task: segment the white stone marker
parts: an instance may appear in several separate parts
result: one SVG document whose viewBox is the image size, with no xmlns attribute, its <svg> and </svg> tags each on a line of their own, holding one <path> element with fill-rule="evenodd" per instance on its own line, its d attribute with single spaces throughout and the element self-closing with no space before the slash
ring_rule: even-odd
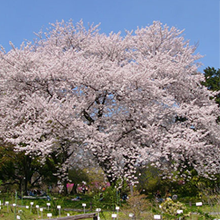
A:
<svg viewBox="0 0 220 220">
<path fill-rule="evenodd" d="M 50 204 L 51 203 L 47 203 L 48 209 L 49 211 Z"/>
<path fill-rule="evenodd" d="M 50 218 L 52 217 L 52 213 L 47 213 L 47 217 Z"/>
<path fill-rule="evenodd" d="M 112 218 L 114 219 L 117 218 L 117 214 L 112 214 Z"/>
<path fill-rule="evenodd" d="M 85 215 L 85 211 L 86 203 L 82 203 L 83 209 L 84 209 L 84 213 Z"/>
</svg>

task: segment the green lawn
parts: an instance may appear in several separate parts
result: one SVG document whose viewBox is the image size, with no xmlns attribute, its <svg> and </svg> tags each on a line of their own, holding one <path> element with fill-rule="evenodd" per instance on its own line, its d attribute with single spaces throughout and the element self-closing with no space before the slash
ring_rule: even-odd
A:
<svg viewBox="0 0 220 220">
<path fill-rule="evenodd" d="M 10 207 L 8 212 L 6 206 L 2 206 L 2 208 L 0 212 L 0 219 L 5 220 L 11 220 L 16 219 L 16 216 L 19 215 L 21 219 L 22 220 L 31 220 L 42 219 L 41 217 L 41 213 L 40 211 L 38 216 L 35 209 L 34 208 L 32 214 L 29 209 L 18 207 L 16 209 L 16 215 L 14 215 L 14 208 Z M 155 213 L 150 213 L 144 212 L 146 213 L 142 213 L 139 219 L 142 220 L 152 220 Z M 128 220 L 130 218 L 128 217 L 129 211 L 120 211 L 118 215 L 118 219 L 124 220 Z M 101 212 L 100 215 L 101 219 L 104 219 L 109 220 L 113 218 L 111 217 L 113 212 L 103 211 L 105 212 Z M 206 220 L 208 219 L 204 216 L 196 215 L 197 214 L 193 214 L 187 219 L 198 220 Z M 71 215 L 75 215 L 82 214 L 82 211 L 81 213 L 72 211 L 66 212 L 62 211 L 61 214 L 62 218 L 63 216 L 67 216 L 67 212 Z M 47 217 L 47 213 L 51 212 L 50 211 L 44 210 L 43 213 L 43 219 L 48 219 Z M 201 208 L 199 209 L 206 210 L 210 210 L 209 207 L 205 207 L 203 208 L 205 209 Z M 220 218 L 220 215 L 216 216 L 214 217 L 216 218 Z M 55 216 L 53 215 L 54 218 L 59 216 Z M 170 218 L 165 218 L 168 219 Z"/>
<path fill-rule="evenodd" d="M 111 200 L 99 202 L 101 201 L 94 202 L 94 198 L 88 195 L 81 195 L 82 200 L 78 201 L 74 201 L 70 200 L 74 197 L 62 197 L 58 196 L 52 198 L 52 201 L 42 200 L 43 199 L 36 200 L 32 200 L 26 199 L 22 200 L 17 198 L 16 214 L 14 213 L 15 209 L 12 205 L 16 200 L 12 194 L 11 196 L 5 195 L 0 196 L 1 201 L 9 201 L 10 206 L 1 206 L 0 215 L 0 219 L 5 220 L 11 220 L 16 219 L 16 216 L 19 215 L 21 220 L 31 220 L 42 219 L 40 210 L 35 208 L 37 204 L 40 207 L 44 207 L 43 214 L 43 219 L 47 219 L 47 213 L 51 213 L 55 219 L 59 214 L 57 207 L 57 205 L 61 205 L 61 216 L 67 216 L 67 212 L 71 215 L 75 215 L 82 214 L 83 210 L 82 203 L 86 203 L 86 212 L 94 212 L 96 208 L 100 208 L 103 210 L 100 214 L 101 219 L 109 220 L 112 219 L 112 214 L 116 213 L 115 209 L 115 205 Z M 216 205 L 212 206 L 207 204 L 200 207 L 196 207 L 194 203 L 190 207 L 188 202 L 186 204 L 188 211 L 194 213 L 187 219 L 198 220 L 204 220 L 213 219 L 206 216 L 209 216 L 204 213 L 220 213 L 220 205 Z M 141 213 L 138 219 L 142 220 L 152 220 L 154 214 L 162 214 L 158 204 L 151 204 L 149 211 L 145 211 Z M 133 211 L 125 206 L 125 203 L 121 202 L 118 217 L 119 220 L 127 220 L 131 219 L 127 216 Z M 34 202 L 31 211 L 30 209 L 30 202 Z M 212 215 L 216 218 L 220 218 L 220 215 Z M 49 211 L 47 205 L 48 201 L 50 204 Z M 163 215 L 163 219 L 173 219 L 171 218 L 165 218 L 165 215 Z M 64 210 L 64 208 L 68 209 L 70 210 Z M 27 210 L 26 206 L 29 206 Z M 75 210 L 82 210 L 78 211 Z"/>
</svg>

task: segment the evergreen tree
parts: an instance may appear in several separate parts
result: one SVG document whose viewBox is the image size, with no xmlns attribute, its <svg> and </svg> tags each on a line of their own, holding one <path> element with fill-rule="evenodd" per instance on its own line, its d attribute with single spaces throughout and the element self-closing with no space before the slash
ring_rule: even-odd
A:
<svg viewBox="0 0 220 220">
<path fill-rule="evenodd" d="M 204 71 L 205 80 L 206 81 L 202 82 L 202 85 L 206 86 L 209 90 L 216 91 L 220 91 L 220 69 L 216 70 L 214 67 L 210 68 L 212 67 L 207 67 Z M 220 106 L 220 92 L 218 92 L 215 96 L 215 100 L 218 105 Z"/>
</svg>

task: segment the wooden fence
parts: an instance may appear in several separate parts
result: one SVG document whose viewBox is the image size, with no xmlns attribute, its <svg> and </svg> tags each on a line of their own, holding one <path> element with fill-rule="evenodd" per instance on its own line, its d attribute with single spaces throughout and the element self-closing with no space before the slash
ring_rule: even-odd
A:
<svg viewBox="0 0 220 220">
<path fill-rule="evenodd" d="M 78 215 L 70 216 L 63 217 L 50 219 L 51 220 L 74 220 L 83 219 L 92 218 L 94 220 L 98 220 L 97 213 L 85 213 L 87 214 L 82 214 Z"/>
</svg>

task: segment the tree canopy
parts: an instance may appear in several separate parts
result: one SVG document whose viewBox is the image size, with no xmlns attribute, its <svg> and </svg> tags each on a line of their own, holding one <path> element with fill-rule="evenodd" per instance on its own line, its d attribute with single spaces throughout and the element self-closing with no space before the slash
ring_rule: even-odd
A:
<svg viewBox="0 0 220 220">
<path fill-rule="evenodd" d="M 215 98 L 216 103 L 220 106 L 220 95 L 218 91 L 220 90 L 220 69 L 216 70 L 213 66 L 212 68 L 210 67 L 206 67 L 208 68 L 204 69 L 205 81 L 202 82 L 202 85 L 206 86 L 209 90 L 216 91 Z"/>
<path fill-rule="evenodd" d="M 34 43 L 22 44 L 20 48 L 15 48 L 12 43 L 12 50 L 7 53 L 2 51 L 0 55 L 0 76 L 4 82 L 0 87 L 1 94 L 0 125 L 1 135 L 4 140 L 13 144 L 17 151 L 25 151 L 26 154 L 39 156 L 43 163 L 47 157 L 59 158 L 58 172 L 59 178 L 64 181 L 68 180 L 68 169 L 76 158 L 83 153 L 87 154 L 89 160 L 96 162 L 104 171 L 109 181 L 113 183 L 118 179 L 124 179 L 133 185 L 136 181 L 135 173 L 136 167 L 153 161 L 157 167 L 163 167 L 167 162 L 174 171 L 179 166 L 185 166 L 185 162 L 194 166 L 201 175 L 218 172 L 219 168 L 219 161 L 216 157 L 219 152 L 219 126 L 216 122 L 216 117 L 219 113 L 219 109 L 215 102 L 209 98 L 213 93 L 199 83 L 205 78 L 197 69 L 198 65 L 195 61 L 202 56 L 195 54 L 195 48 L 185 41 L 182 35 L 183 31 L 163 25 L 159 22 L 155 22 L 150 26 L 139 28 L 133 32 L 128 32 L 124 38 L 120 33 L 100 34 L 97 26 L 90 26 L 87 30 L 81 21 L 74 26 L 71 21 L 66 23 L 62 21 L 51 25 L 51 29 L 44 35 L 40 33 Z"/>
</svg>

